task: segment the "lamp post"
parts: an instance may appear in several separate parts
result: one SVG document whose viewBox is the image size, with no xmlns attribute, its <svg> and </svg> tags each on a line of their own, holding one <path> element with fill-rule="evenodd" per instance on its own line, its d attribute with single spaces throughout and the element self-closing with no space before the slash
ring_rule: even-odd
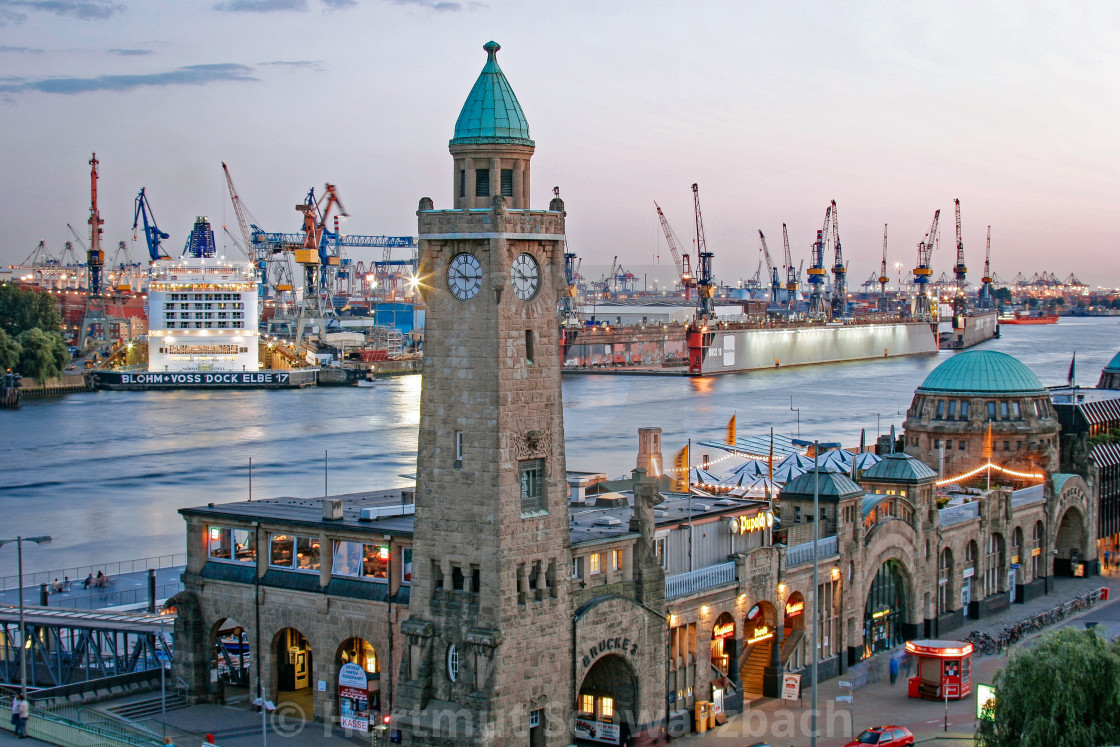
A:
<svg viewBox="0 0 1120 747">
<path fill-rule="evenodd" d="M 25 614 L 24 605 L 22 557 L 22 542 L 27 541 L 39 544 L 45 544 L 52 541 L 52 537 L 48 535 L 28 537 L 17 536 L 16 538 L 0 539 L 0 547 L 13 541 L 17 544 L 19 604 L 20 658 L 21 699 L 26 700 L 27 696 L 26 651 L 27 647 L 25 623 L 24 618 Z"/>
</svg>

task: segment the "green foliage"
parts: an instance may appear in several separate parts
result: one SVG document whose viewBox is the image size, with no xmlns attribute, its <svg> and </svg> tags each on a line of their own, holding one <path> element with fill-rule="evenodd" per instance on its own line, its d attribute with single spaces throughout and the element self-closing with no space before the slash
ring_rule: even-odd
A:
<svg viewBox="0 0 1120 747">
<path fill-rule="evenodd" d="M 16 340 L 9 336 L 3 328 L 0 328 L 0 371 L 15 369 L 18 363 L 22 349 L 20 345 Z"/>
<path fill-rule="evenodd" d="M 1092 436 L 1088 439 L 1088 443 L 1091 445 L 1107 444 L 1120 442 L 1120 428 L 1115 428 L 1103 433 Z"/>
<path fill-rule="evenodd" d="M 1013 297 L 1009 288 L 1003 287 L 994 289 L 993 297 L 998 302 L 1002 304 L 1013 304 Z"/>
<path fill-rule="evenodd" d="M 14 336 L 35 328 L 48 332 L 60 332 L 63 323 L 54 297 L 47 293 L 23 289 L 12 283 L 0 283 L 0 329 L 4 329 L 8 334 Z"/>
<path fill-rule="evenodd" d="M 67 347 L 61 335 L 56 332 L 46 332 L 36 327 L 19 334 L 18 341 L 21 351 L 17 368 L 19 373 L 35 378 L 40 385 L 45 385 L 48 379 L 60 376 L 66 364 L 68 357 Z"/>
<path fill-rule="evenodd" d="M 983 747 L 1088 747 L 1120 743 L 1120 643 L 1110 643 L 1090 630 L 1066 628 L 1046 634 L 1030 648 L 1021 650 L 1013 655 L 1007 667 L 997 673 L 994 680 L 996 694 L 990 720 L 981 721 L 977 734 L 978 743 Z"/>
</svg>

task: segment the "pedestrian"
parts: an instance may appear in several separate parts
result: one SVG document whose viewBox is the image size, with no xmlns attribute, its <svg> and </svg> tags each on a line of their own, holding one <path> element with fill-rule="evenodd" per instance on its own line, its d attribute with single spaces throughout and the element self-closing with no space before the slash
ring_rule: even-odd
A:
<svg viewBox="0 0 1120 747">
<path fill-rule="evenodd" d="M 94 581 L 94 577 L 91 571 L 87 576 L 83 582 L 83 588 L 87 590 Z"/>
<path fill-rule="evenodd" d="M 163 744 L 167 747 L 174 747 L 174 745 L 172 737 L 168 736 L 163 739 L 164 740 Z"/>
<path fill-rule="evenodd" d="M 899 662 L 897 657 L 893 657 L 890 659 L 889 668 L 890 684 L 894 685 L 897 679 L 899 668 Z"/>
<path fill-rule="evenodd" d="M 1109 570 L 1110 566 L 1111 557 L 1111 553 L 1110 549 L 1106 549 L 1104 553 L 1104 566 L 1106 571 Z"/>
<path fill-rule="evenodd" d="M 13 698 L 12 705 L 12 722 L 15 728 L 14 733 L 19 738 L 27 738 L 26 730 L 29 717 L 29 705 L 27 700 L 23 698 L 21 694 L 17 693 Z"/>
</svg>

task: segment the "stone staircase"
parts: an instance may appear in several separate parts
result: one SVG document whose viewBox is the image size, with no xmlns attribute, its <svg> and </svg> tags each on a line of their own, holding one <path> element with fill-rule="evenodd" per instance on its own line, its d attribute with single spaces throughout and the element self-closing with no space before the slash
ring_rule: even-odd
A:
<svg viewBox="0 0 1120 747">
<path fill-rule="evenodd" d="M 140 721 L 160 714 L 163 710 L 162 697 L 158 696 L 136 700 L 104 709 L 116 716 L 128 721 Z M 166 710 L 170 711 L 187 707 L 188 703 L 182 694 L 178 692 L 169 692 L 166 696 Z"/>
<path fill-rule="evenodd" d="M 765 668 L 770 664 L 771 652 L 771 646 L 769 641 L 754 646 L 741 667 L 741 680 L 744 693 L 761 694 L 763 690 L 763 678 Z"/>
</svg>

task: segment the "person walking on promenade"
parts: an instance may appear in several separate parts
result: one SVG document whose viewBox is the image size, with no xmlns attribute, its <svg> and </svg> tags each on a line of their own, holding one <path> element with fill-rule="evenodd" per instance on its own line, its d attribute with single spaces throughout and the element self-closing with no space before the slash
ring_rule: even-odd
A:
<svg viewBox="0 0 1120 747">
<path fill-rule="evenodd" d="M 1107 572 L 1110 569 L 1111 553 L 1110 549 L 1106 549 L 1104 552 L 1104 567 Z"/>
<path fill-rule="evenodd" d="M 29 717 L 29 703 L 18 693 L 13 697 L 12 706 L 12 721 L 15 727 L 14 732 L 18 738 L 27 738 L 26 730 Z"/>
<path fill-rule="evenodd" d="M 889 667 L 890 685 L 895 685 L 899 671 L 899 662 L 897 657 L 893 656 L 890 660 Z"/>
</svg>

